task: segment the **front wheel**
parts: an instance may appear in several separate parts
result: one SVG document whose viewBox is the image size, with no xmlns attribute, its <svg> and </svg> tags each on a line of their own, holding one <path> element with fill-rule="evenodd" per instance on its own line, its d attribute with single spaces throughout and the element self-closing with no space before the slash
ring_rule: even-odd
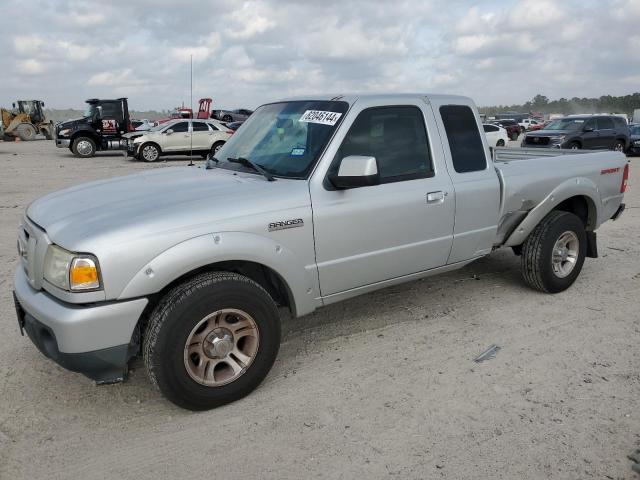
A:
<svg viewBox="0 0 640 480">
<path fill-rule="evenodd" d="M 30 141 L 36 139 L 37 131 L 32 125 L 24 123 L 26 124 L 21 124 L 16 127 L 16 132 L 19 138 L 24 141 Z"/>
<path fill-rule="evenodd" d="M 72 146 L 72 151 L 74 155 L 78 157 L 85 158 L 94 157 L 96 150 L 96 144 L 91 138 L 87 137 L 78 137 L 73 141 Z"/>
<path fill-rule="evenodd" d="M 160 150 L 158 146 L 152 143 L 148 143 L 140 146 L 139 158 L 145 161 L 149 162 L 153 162 L 157 160 L 160 156 Z"/>
<path fill-rule="evenodd" d="M 587 243 L 585 228 L 581 219 L 572 213 L 560 211 L 553 211 L 544 218 L 527 238 L 522 247 L 521 264 L 522 275 L 526 283 L 533 288 L 548 293 L 557 293 L 565 290 L 571 286 L 579 275 L 585 259 Z"/>
<path fill-rule="evenodd" d="M 262 382 L 274 363 L 280 345 L 280 324 L 276 305 L 265 290 L 249 278 L 231 272 L 207 272 L 196 276 L 171 290 L 160 302 L 153 312 L 144 335 L 143 356 L 151 380 L 169 400 L 179 406 L 192 410 L 207 410 L 239 399 L 250 393 Z"/>
<path fill-rule="evenodd" d="M 497 147 L 504 147 L 505 145 L 505 141 L 503 139 L 499 139 L 496 144 Z"/>
<path fill-rule="evenodd" d="M 581 145 L 577 142 L 571 142 L 569 146 L 570 149 L 575 150 L 581 149 Z"/>
<path fill-rule="evenodd" d="M 614 151 L 623 152 L 624 152 L 624 143 L 621 141 L 619 140 L 614 144 L 613 149 Z"/>
</svg>

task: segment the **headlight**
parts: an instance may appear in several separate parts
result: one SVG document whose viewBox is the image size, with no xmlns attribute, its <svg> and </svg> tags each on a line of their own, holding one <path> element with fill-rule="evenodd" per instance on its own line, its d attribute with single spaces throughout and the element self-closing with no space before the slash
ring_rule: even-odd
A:
<svg viewBox="0 0 640 480">
<path fill-rule="evenodd" d="M 71 129 L 67 128 L 68 129 L 63 129 L 58 132 L 58 136 L 67 136 L 71 131 Z"/>
<path fill-rule="evenodd" d="M 635 140 L 633 143 L 634 145 L 639 146 L 640 146 L 640 140 Z"/>
<path fill-rule="evenodd" d="M 99 271 L 97 260 L 93 256 L 84 254 L 75 254 L 55 245 L 49 245 L 45 258 L 44 278 L 50 283 L 64 290 L 71 291 L 81 291 L 101 289 Z"/>
</svg>

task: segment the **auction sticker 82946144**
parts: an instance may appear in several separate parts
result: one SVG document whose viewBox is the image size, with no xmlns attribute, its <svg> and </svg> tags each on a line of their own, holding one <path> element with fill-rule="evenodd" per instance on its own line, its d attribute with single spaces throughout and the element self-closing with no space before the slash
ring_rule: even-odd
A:
<svg viewBox="0 0 640 480">
<path fill-rule="evenodd" d="M 306 110 L 298 121 L 303 122 L 321 124 L 332 126 L 336 124 L 340 117 L 341 117 L 342 113 L 326 111 L 310 110 Z"/>
</svg>

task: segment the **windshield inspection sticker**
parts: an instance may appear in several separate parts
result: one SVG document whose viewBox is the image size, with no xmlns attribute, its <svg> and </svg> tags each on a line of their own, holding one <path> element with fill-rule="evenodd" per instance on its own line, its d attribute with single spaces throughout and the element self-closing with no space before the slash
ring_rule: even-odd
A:
<svg viewBox="0 0 640 480">
<path fill-rule="evenodd" d="M 336 124 L 340 117 L 341 117 L 342 113 L 326 111 L 310 110 L 306 110 L 303 114 L 299 120 L 300 122 L 313 123 L 327 125 L 332 126 Z"/>
<path fill-rule="evenodd" d="M 293 148 L 291 151 L 290 156 L 303 156 L 305 153 L 305 148 Z"/>
</svg>

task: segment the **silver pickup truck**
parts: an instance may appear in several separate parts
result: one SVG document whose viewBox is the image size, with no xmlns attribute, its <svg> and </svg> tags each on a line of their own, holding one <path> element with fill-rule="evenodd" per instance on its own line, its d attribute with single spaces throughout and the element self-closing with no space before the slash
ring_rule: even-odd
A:
<svg viewBox="0 0 640 480">
<path fill-rule="evenodd" d="M 84 184 L 44 196 L 29 205 L 19 230 L 18 248 L 21 261 L 15 275 L 14 287 L 19 324 L 43 354 L 61 365 L 104 384 L 125 379 L 129 359 L 142 354 L 151 381 L 175 404 L 194 410 L 211 408 L 247 395 L 265 378 L 277 355 L 280 339 L 279 308 L 287 308 L 297 318 L 325 305 L 402 282 L 457 269 L 504 246 L 521 256 L 523 280 L 536 290 L 554 294 L 568 288 L 578 276 L 586 257 L 597 257 L 596 228 L 621 214 L 629 167 L 622 152 L 574 154 L 506 149 L 490 152 L 475 105 L 468 97 L 410 94 L 321 97 L 281 101 L 261 106 L 215 156 L 201 166 L 155 169 L 143 173 Z"/>
</svg>

